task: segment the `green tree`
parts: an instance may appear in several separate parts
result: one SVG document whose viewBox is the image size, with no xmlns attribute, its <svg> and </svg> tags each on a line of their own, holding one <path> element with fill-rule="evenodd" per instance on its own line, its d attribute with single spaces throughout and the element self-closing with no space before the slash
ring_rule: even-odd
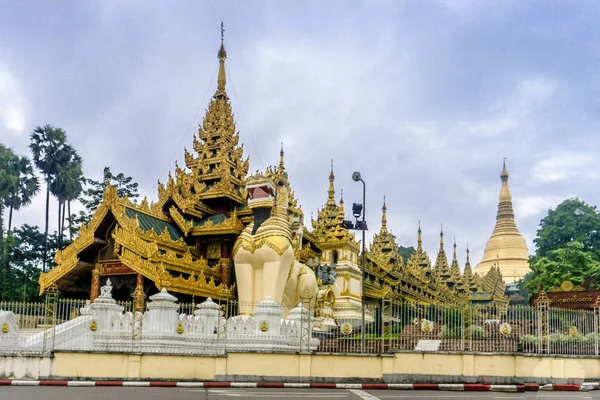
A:
<svg viewBox="0 0 600 400">
<path fill-rule="evenodd" d="M 66 205 L 69 204 L 69 221 L 71 221 L 70 208 L 70 202 L 78 198 L 83 188 L 83 181 L 82 160 L 73 147 L 68 145 L 57 155 L 58 161 L 56 173 L 50 185 L 50 192 L 58 199 L 58 221 L 59 245 L 61 245 L 64 231 L 64 226 L 66 214 Z"/>
<path fill-rule="evenodd" d="M 5 203 L 11 196 L 14 189 L 18 184 L 18 175 L 16 174 L 17 166 L 19 160 L 17 155 L 9 148 L 0 144 L 0 241 L 4 236 L 4 227 L 3 214 Z"/>
<path fill-rule="evenodd" d="M 13 230 L 10 240 L 10 246 L 7 246 L 10 251 L 10 266 L 9 285 L 6 291 L 3 291 L 2 296 L 3 300 L 16 301 L 29 301 L 37 299 L 38 295 L 39 287 L 37 283 L 41 269 L 44 264 L 44 258 L 45 235 L 41 232 L 37 226 L 32 226 L 25 224 Z M 53 261 L 53 256 L 59 248 L 59 237 L 56 231 L 48 237 L 48 248 L 50 251 L 46 252 L 46 265 L 52 265 Z"/>
<path fill-rule="evenodd" d="M 399 256 L 402 257 L 403 262 L 406 263 L 410 258 L 416 251 L 411 245 L 411 247 L 407 247 L 399 246 L 398 251 Z"/>
<path fill-rule="evenodd" d="M 29 158 L 16 156 L 12 171 L 13 177 L 11 186 L 8 188 L 9 192 L 4 201 L 4 205 L 9 209 L 7 231 L 10 232 L 12 227 L 12 222 L 13 210 L 18 210 L 22 207 L 28 206 L 32 201 L 33 197 L 39 192 L 39 182 L 37 177 L 35 176 L 31 162 Z"/>
<path fill-rule="evenodd" d="M 65 151 L 65 147 L 68 146 L 65 131 L 60 128 L 57 128 L 50 125 L 36 127 L 30 136 L 31 141 L 30 146 L 32 153 L 35 166 L 42 172 L 46 185 L 46 200 L 44 252 L 42 271 L 45 272 L 47 266 L 45 262 L 47 258 L 48 250 L 49 205 L 50 195 L 50 186 L 59 168 L 60 156 Z"/>
<path fill-rule="evenodd" d="M 524 278 L 524 286 L 530 292 L 536 292 L 542 287 L 546 290 L 551 290 L 559 287 L 564 280 L 568 280 L 577 285 L 581 285 L 585 279 L 600 272 L 600 263 L 596 255 L 590 251 L 585 251 L 584 245 L 576 241 L 569 243 L 564 247 L 553 250 L 547 251 L 545 256 L 538 257 L 531 266 L 532 271 Z"/>
<path fill-rule="evenodd" d="M 103 194 L 107 187 L 108 182 L 115 187 L 119 197 L 126 197 L 134 203 L 139 196 L 138 189 L 138 183 L 134 182 L 132 177 L 126 176 L 122 173 L 115 175 L 111 172 L 110 167 L 104 167 L 103 174 L 103 180 L 97 181 L 90 179 L 85 179 L 86 187 L 82 193 L 83 197 L 79 198 L 80 203 L 84 205 L 86 211 L 80 211 L 78 215 L 73 217 L 76 224 L 73 229 L 78 229 L 81 225 L 90 221 L 94 211 L 101 203 L 103 198 Z"/>
<path fill-rule="evenodd" d="M 591 252 L 598 256 L 600 249 L 600 215 L 596 210 L 596 206 L 591 206 L 576 198 L 564 200 L 554 210 L 550 210 L 547 216 L 542 219 L 534 243 L 536 247 L 536 252 L 531 264 L 536 262 L 540 257 L 546 257 L 548 253 L 557 249 L 564 248 L 570 243 L 574 241 L 578 242 L 583 246 L 582 251 L 587 252 Z M 576 210 L 582 210 L 576 214 Z"/>
</svg>

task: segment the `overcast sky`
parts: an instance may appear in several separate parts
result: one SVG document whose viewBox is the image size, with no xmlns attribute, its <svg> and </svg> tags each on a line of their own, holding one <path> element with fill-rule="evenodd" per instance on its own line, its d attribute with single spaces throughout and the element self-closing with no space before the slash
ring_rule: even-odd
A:
<svg viewBox="0 0 600 400">
<path fill-rule="evenodd" d="M 388 224 L 402 246 L 416 246 L 416 230 L 419 219 L 424 232 L 424 245 L 433 259 L 438 251 L 440 226 L 443 222 L 448 254 L 455 236 L 462 265 L 466 243 L 471 247 L 473 264 L 479 261 L 495 223 L 502 159 L 506 155 L 518 227 L 528 241 L 530 252 L 540 219 L 565 198 L 575 196 L 595 205 L 598 201 L 600 92 L 600 3 L 593 1 L 491 1 L 469 0 L 435 1 L 230 1 L 65 1 L 61 2 L 0 0 L 0 142 L 28 155 L 29 134 L 36 125 L 50 124 L 64 128 L 83 157 L 85 175 L 99 180 L 104 166 L 134 177 L 150 200 L 156 199 L 156 183 L 174 169 L 175 159 L 183 166 L 183 146 L 189 147 L 215 88 L 220 24 L 224 20 L 229 94 L 251 172 L 277 163 L 280 142 L 284 142 L 290 181 L 308 220 L 326 200 L 330 159 L 334 158 L 337 198 L 342 188 L 349 215 L 350 203 L 361 201 L 362 188 L 351 180 L 351 171 L 360 170 L 367 184 L 367 219 L 372 233 L 379 229 L 383 195 L 388 199 Z M 44 195 L 38 195 L 32 206 L 15 214 L 15 222 L 43 225 Z"/>
</svg>

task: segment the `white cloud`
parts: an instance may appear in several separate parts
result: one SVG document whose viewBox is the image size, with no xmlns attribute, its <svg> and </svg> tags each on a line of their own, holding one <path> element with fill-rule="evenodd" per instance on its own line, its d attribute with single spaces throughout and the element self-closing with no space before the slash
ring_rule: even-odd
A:
<svg viewBox="0 0 600 400">
<path fill-rule="evenodd" d="M 480 135 L 491 137 L 515 132 L 521 129 L 529 129 L 536 120 L 534 113 L 545 110 L 560 88 L 558 82 L 548 77 L 540 76 L 535 76 L 522 79 L 510 94 L 491 104 L 482 117 L 461 122 L 457 125 L 459 130 L 475 135 Z"/>
<path fill-rule="evenodd" d="M 587 179 L 598 179 L 599 177 L 596 171 L 597 167 L 597 158 L 592 155 L 583 153 L 571 153 L 558 155 L 543 159 L 533 166 L 532 171 L 533 179 L 539 182 L 554 182 L 583 177 Z"/>
<path fill-rule="evenodd" d="M 18 134 L 24 132 L 26 128 L 26 100 L 24 94 L 21 89 L 16 77 L 10 71 L 7 66 L 0 64 L 0 126 L 9 133 Z"/>
<path fill-rule="evenodd" d="M 548 196 L 532 195 L 534 196 L 523 196 L 513 201 L 517 218 L 525 218 L 543 214 L 548 210 L 554 207 L 564 200 L 565 196 L 550 195 Z"/>
</svg>

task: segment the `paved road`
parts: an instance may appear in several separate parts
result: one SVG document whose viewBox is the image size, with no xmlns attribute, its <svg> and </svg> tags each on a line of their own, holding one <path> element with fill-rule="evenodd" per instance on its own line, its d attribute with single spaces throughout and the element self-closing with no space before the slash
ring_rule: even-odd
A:
<svg viewBox="0 0 600 400">
<path fill-rule="evenodd" d="M 579 399 L 583 400 L 594 399 L 600 399 L 600 391 L 582 392 L 544 392 L 512 393 L 484 392 L 407 391 L 382 390 L 302 389 L 229 389 L 158 388 L 96 387 L 86 388 L 66 387 L 0 387 L 0 400 L 110 400 L 182 400 L 187 399 L 202 400 L 253 399 L 283 399 L 287 400 L 328 399 L 370 400 L 399 399 L 405 400 L 416 399 L 420 400 L 429 399 L 541 399 L 552 400 Z"/>
</svg>

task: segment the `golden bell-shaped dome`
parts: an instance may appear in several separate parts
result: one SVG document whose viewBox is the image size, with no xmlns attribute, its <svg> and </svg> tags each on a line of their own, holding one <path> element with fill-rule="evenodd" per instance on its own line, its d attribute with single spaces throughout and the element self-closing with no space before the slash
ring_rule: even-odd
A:
<svg viewBox="0 0 600 400">
<path fill-rule="evenodd" d="M 502 273 L 505 283 L 509 283 L 517 281 L 530 271 L 528 262 L 529 254 L 528 248 L 525 240 L 520 233 L 515 222 L 511 193 L 508 186 L 508 173 L 504 162 L 501 178 L 502 185 L 500 191 L 496 224 L 493 233 L 486 245 L 483 257 L 477 266 L 474 272 L 483 276 L 489 271 L 492 266 L 497 265 Z"/>
</svg>

